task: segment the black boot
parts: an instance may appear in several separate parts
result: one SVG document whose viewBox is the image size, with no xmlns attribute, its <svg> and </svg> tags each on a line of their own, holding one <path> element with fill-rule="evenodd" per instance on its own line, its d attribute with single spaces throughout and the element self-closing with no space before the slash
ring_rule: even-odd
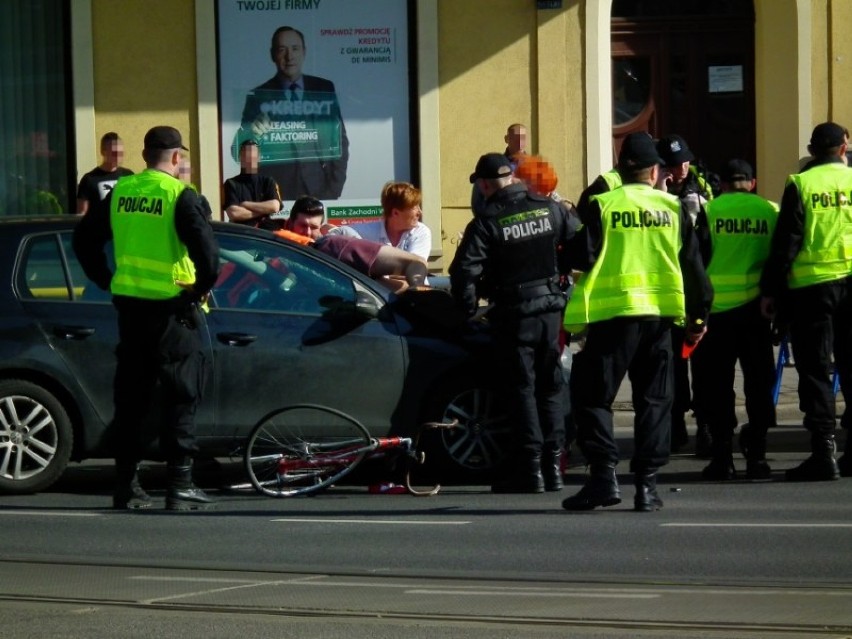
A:
<svg viewBox="0 0 852 639">
<path fill-rule="evenodd" d="M 813 432 L 811 438 L 812 454 L 800 465 L 785 472 L 786 481 L 826 481 L 839 479 L 840 471 L 834 456 L 835 450 L 835 442 L 833 434 Z"/>
<path fill-rule="evenodd" d="M 120 510 L 134 510 L 151 508 L 152 504 L 150 497 L 142 488 L 138 478 L 138 464 L 133 462 L 116 461 L 116 486 L 113 497 L 113 509 Z"/>
<path fill-rule="evenodd" d="M 713 453 L 711 461 L 702 471 L 702 478 L 706 480 L 715 481 L 724 481 L 731 480 L 736 478 L 736 471 L 733 463 L 732 448 L 732 433 L 720 434 L 716 432 L 713 438 Z"/>
<path fill-rule="evenodd" d="M 493 493 L 508 494 L 537 493 L 543 493 L 545 489 L 544 480 L 541 469 L 541 453 L 523 460 L 512 472 L 507 478 L 494 482 L 491 489 Z"/>
<path fill-rule="evenodd" d="M 751 427 L 746 430 L 744 426 L 740 436 L 740 446 L 746 459 L 746 478 L 750 480 L 763 480 L 771 478 L 771 469 L 765 458 L 766 448 L 766 435 L 765 430 L 761 435 L 756 434 L 755 430 Z"/>
<path fill-rule="evenodd" d="M 655 471 L 651 472 L 637 473 L 634 478 L 634 482 L 636 491 L 634 499 L 634 510 L 638 512 L 651 512 L 663 508 L 663 502 L 659 496 L 657 491 L 656 480 L 657 475 Z"/>
<path fill-rule="evenodd" d="M 845 429 L 845 437 L 844 454 L 837 460 L 837 464 L 841 477 L 852 477 L 852 430 Z"/>
<path fill-rule="evenodd" d="M 168 464 L 168 487 L 166 501 L 166 509 L 179 511 L 204 510 L 216 502 L 202 490 L 194 485 L 192 479 L 192 460 L 183 460 L 182 463 Z"/>
<path fill-rule="evenodd" d="M 621 497 L 616 475 L 614 463 L 592 464 L 590 475 L 583 487 L 574 495 L 563 500 L 562 507 L 570 511 L 578 511 L 591 510 L 599 506 L 607 507 L 621 503 Z"/>
<path fill-rule="evenodd" d="M 559 491 L 564 487 L 562 469 L 563 449 L 559 449 L 545 450 L 542 457 L 541 466 L 545 490 L 551 492 Z"/>
</svg>

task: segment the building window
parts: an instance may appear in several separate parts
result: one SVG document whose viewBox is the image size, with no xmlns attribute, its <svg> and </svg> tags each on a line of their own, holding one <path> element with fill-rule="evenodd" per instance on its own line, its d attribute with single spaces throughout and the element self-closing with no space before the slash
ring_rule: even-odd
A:
<svg viewBox="0 0 852 639">
<path fill-rule="evenodd" d="M 41 215 L 72 211 L 74 169 L 69 162 L 71 128 L 69 113 L 71 80 L 68 27 L 69 21 L 69 4 L 67 0 L 3 0 L 3 19 L 0 23 L 0 148 L 0 215 Z"/>
</svg>

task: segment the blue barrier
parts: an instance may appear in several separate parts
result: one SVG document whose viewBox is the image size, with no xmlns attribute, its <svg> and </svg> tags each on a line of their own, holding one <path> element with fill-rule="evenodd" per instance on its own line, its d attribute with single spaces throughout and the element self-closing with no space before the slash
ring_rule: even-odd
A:
<svg viewBox="0 0 852 639">
<path fill-rule="evenodd" d="M 776 367 L 776 378 L 773 393 L 773 400 L 775 405 L 777 405 L 780 394 L 783 370 L 788 364 L 790 360 L 789 338 L 785 334 L 780 344 Z M 835 367 L 832 378 L 834 395 L 837 395 L 839 391 L 839 376 Z"/>
</svg>

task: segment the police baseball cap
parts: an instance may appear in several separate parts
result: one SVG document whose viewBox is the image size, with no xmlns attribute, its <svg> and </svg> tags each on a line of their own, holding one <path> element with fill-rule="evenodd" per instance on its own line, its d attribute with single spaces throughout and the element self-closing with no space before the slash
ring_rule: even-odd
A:
<svg viewBox="0 0 852 639">
<path fill-rule="evenodd" d="M 817 125 L 814 129 L 810 141 L 811 146 L 818 149 L 828 149 L 840 146 L 846 142 L 848 137 L 848 130 L 840 125 L 833 122 L 827 122 Z"/>
<path fill-rule="evenodd" d="M 725 165 L 720 173 L 720 177 L 722 181 L 730 183 L 740 181 L 749 181 L 754 179 L 754 172 L 752 167 L 746 160 L 738 159 L 730 159 Z"/>
<path fill-rule="evenodd" d="M 144 149 L 159 149 L 166 150 L 179 148 L 184 150 L 188 150 L 183 144 L 180 132 L 175 128 L 168 126 L 157 126 L 150 129 L 146 134 L 144 138 Z"/>
<path fill-rule="evenodd" d="M 510 161 L 503 153 L 488 153 L 480 157 L 476 165 L 475 170 L 470 176 L 470 183 L 474 183 L 478 179 L 494 179 L 511 176 L 513 170 Z"/>
<path fill-rule="evenodd" d="M 694 160 L 694 155 L 689 148 L 685 140 L 680 136 L 675 134 L 671 134 L 660 139 L 657 145 L 658 152 L 666 166 L 675 166 L 685 162 Z"/>
<path fill-rule="evenodd" d="M 624 139 L 618 157 L 618 167 L 624 169 L 640 169 L 645 168 L 662 163 L 653 139 L 647 132 L 638 132 L 627 135 Z"/>
</svg>

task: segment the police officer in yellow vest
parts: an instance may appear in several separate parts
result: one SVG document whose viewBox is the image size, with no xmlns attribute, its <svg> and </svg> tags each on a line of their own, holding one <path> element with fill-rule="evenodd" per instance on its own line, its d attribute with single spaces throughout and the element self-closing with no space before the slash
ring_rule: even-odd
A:
<svg viewBox="0 0 852 639">
<path fill-rule="evenodd" d="M 177 179 L 183 147 L 180 132 L 169 126 L 157 126 L 148 131 L 144 139 L 145 172 L 120 179 L 109 196 L 82 218 L 75 231 L 73 247 L 88 277 L 102 289 L 111 291 L 118 316 L 119 339 L 114 390 L 115 413 L 110 442 L 116 457 L 117 480 L 113 500 L 114 509 L 149 508 L 152 502 L 137 480 L 136 469 L 149 442 L 144 441 L 143 425 L 157 382 L 161 386 L 163 398 L 162 415 L 158 415 L 160 446 L 168 465 L 167 509 L 194 510 L 205 508 L 213 501 L 191 481 L 192 459 L 197 450 L 195 435 L 195 415 L 209 367 L 203 352 L 199 303 L 204 302 L 218 275 L 218 248 L 202 201 L 196 191 Z M 112 240 L 116 271 L 111 273 L 105 251 Z"/>
<path fill-rule="evenodd" d="M 845 453 L 838 466 L 835 456 L 836 405 L 831 376 L 832 353 L 846 403 L 852 398 L 852 237 L 852 169 L 846 166 L 845 158 L 848 142 L 848 131 L 837 123 L 825 122 L 814 127 L 808 149 L 813 158 L 804 172 L 789 176 L 782 198 L 777 226 L 772 241 L 771 251 L 761 277 L 762 308 L 766 316 L 772 318 L 776 311 L 788 316 L 790 336 L 794 359 L 799 378 L 799 402 L 804 415 L 804 425 L 811 433 L 812 454 L 800 465 L 787 471 L 786 478 L 791 481 L 813 481 L 838 479 L 841 473 L 845 476 L 852 476 L 852 461 L 849 436 L 852 418 L 848 408 L 840 421 L 847 432 Z"/>
<path fill-rule="evenodd" d="M 624 186 L 593 198 L 579 234 L 585 256 L 573 265 L 583 272 L 565 311 L 564 324 L 569 333 L 588 325 L 585 345 L 575 358 L 571 378 L 571 395 L 580 446 L 590 466 L 590 475 L 581 490 L 561 503 L 566 510 L 586 510 L 620 503 L 621 497 L 616 475 L 619 452 L 613 433 L 612 405 L 624 376 L 628 373 L 633 387 L 635 452 L 630 465 L 636 489 L 634 508 L 638 511 L 653 511 L 663 506 L 656 489 L 656 472 L 669 458 L 672 396 L 672 324 L 686 320 L 694 340 L 701 340 L 712 301 L 712 289 L 704 270 L 690 218 L 678 198 L 654 189 L 661 163 L 652 138 L 645 133 L 634 133 L 625 137 L 617 162 Z"/>
<path fill-rule="evenodd" d="M 748 425 L 741 440 L 746 458 L 746 479 L 769 479 L 771 472 L 765 458 L 767 428 L 774 426 L 776 421 L 773 391 L 775 372 L 771 323 L 761 315 L 758 285 L 778 216 L 778 206 L 752 192 L 756 183 L 752 167 L 744 160 L 732 159 L 724 167 L 721 176 L 723 194 L 706 205 L 706 213 L 698 215 L 697 234 L 714 292 L 713 304 L 708 325 L 712 327 L 692 356 L 693 391 L 696 410 L 708 422 L 712 439 L 712 460 L 701 474 L 707 480 L 728 480 L 736 478 L 733 460 L 732 441 L 736 423 L 734 380 L 737 359 L 742 367 Z"/>
</svg>

